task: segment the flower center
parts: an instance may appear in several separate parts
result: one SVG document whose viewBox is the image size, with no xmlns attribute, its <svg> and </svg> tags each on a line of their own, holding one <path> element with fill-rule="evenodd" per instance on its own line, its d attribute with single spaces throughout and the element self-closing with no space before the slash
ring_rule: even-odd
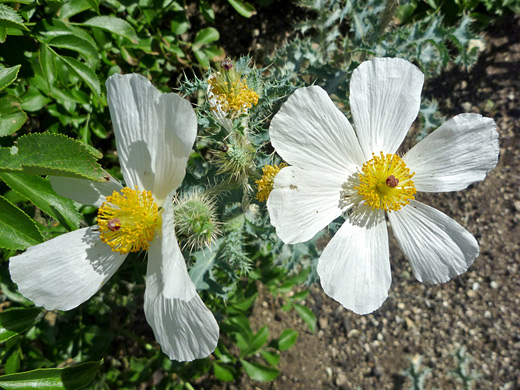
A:
<svg viewBox="0 0 520 390">
<path fill-rule="evenodd" d="M 158 223 L 159 211 L 150 191 L 142 191 L 126 187 L 119 191 L 114 191 L 112 195 L 107 197 L 106 200 L 98 210 L 98 224 L 102 241 L 109 245 L 113 251 L 123 254 L 149 249 L 149 244 L 152 240 L 154 235 L 154 230 Z"/>
<path fill-rule="evenodd" d="M 382 209 L 386 211 L 393 211 L 398 210 L 409 203 L 410 199 L 413 199 L 417 191 L 411 178 L 414 176 L 400 157 L 394 154 L 384 154 L 380 151 L 380 157 L 373 154 L 373 158 L 365 163 L 359 176 L 360 184 L 354 188 L 369 206 L 373 209 Z"/>
<path fill-rule="evenodd" d="M 210 86 L 210 91 L 214 96 L 218 104 L 226 114 L 236 115 L 240 115 L 245 111 L 258 103 L 259 96 L 254 90 L 250 89 L 245 78 L 241 79 L 232 69 L 228 72 L 220 72 L 215 74 L 207 80 Z M 212 109 L 217 110 L 217 106 L 213 106 Z"/>
<path fill-rule="evenodd" d="M 284 162 L 279 165 L 265 165 L 263 168 L 263 174 L 261 179 L 255 181 L 257 188 L 257 193 L 256 198 L 260 201 L 264 202 L 268 200 L 269 195 L 273 188 L 274 180 L 275 176 L 279 173 L 281 169 L 287 166 Z"/>
</svg>

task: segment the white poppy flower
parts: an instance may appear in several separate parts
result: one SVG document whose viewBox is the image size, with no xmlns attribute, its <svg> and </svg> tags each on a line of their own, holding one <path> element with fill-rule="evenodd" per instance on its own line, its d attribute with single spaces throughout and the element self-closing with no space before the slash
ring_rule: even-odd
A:
<svg viewBox="0 0 520 390">
<path fill-rule="evenodd" d="M 11 258 L 9 265 L 11 276 L 23 295 L 49 310 L 68 310 L 73 309 L 93 296 L 116 271 L 130 252 L 148 250 L 148 262 L 144 303 L 145 314 L 163 351 L 172 359 L 186 361 L 205 357 L 213 351 L 218 341 L 219 331 L 217 322 L 201 300 L 189 275 L 175 236 L 173 214 L 173 195 L 185 176 L 186 165 L 196 136 L 196 116 L 189 102 L 174 93 L 162 94 L 143 76 L 133 74 L 129 75 L 114 75 L 107 80 L 107 98 L 115 133 L 121 168 L 127 187 L 123 188 L 119 182 L 112 178 L 104 183 L 61 177 L 51 177 L 51 183 L 57 192 L 78 202 L 99 207 L 98 225 L 77 230 L 29 248 L 25 253 Z"/>
<path fill-rule="evenodd" d="M 395 154 L 418 113 L 424 76 L 414 65 L 402 59 L 377 58 L 361 64 L 353 73 L 350 86 L 350 106 L 356 132 L 347 119 L 335 106 L 325 91 L 317 86 L 298 89 L 288 100 L 272 120 L 270 131 L 272 145 L 290 166 L 282 169 L 275 179 L 267 204 L 272 224 L 283 241 L 290 244 L 307 241 L 341 214 L 346 215 L 346 221 L 331 240 L 320 257 L 317 270 L 325 292 L 349 309 L 359 314 L 367 314 L 379 308 L 387 297 L 391 281 L 386 213 L 400 247 L 411 263 L 413 273 L 420 282 L 441 283 L 466 271 L 480 252 L 474 237 L 456 222 L 439 211 L 413 199 L 417 191 L 432 192 L 457 191 L 485 178 L 486 173 L 495 167 L 498 159 L 498 137 L 493 120 L 476 114 L 460 114 L 448 121 L 420 142 L 401 158 Z"/>
</svg>

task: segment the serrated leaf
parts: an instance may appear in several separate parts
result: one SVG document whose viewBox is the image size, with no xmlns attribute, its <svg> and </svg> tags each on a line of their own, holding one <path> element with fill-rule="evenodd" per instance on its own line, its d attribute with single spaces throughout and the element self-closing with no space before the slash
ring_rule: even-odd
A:
<svg viewBox="0 0 520 390">
<path fill-rule="evenodd" d="M 316 317 L 312 311 L 307 307 L 302 305 L 294 304 L 294 307 L 297 312 L 308 326 L 312 333 L 315 333 L 316 329 Z"/>
<path fill-rule="evenodd" d="M 276 378 L 280 374 L 279 370 L 273 367 L 269 367 L 258 363 L 251 363 L 243 359 L 239 359 L 247 375 L 252 379 L 258 381 L 270 381 Z"/>
<path fill-rule="evenodd" d="M 16 80 L 20 67 L 21 69 L 21 64 L 16 66 L 8 68 L 0 68 L 0 91 L 7 87 L 9 85 Z"/>
<path fill-rule="evenodd" d="M 97 28 L 99 28 L 124 37 L 135 43 L 139 41 L 136 33 L 133 27 L 129 23 L 122 19 L 116 17 L 110 16 L 97 16 L 86 21 L 81 25 Z"/>
<path fill-rule="evenodd" d="M 74 390 L 83 388 L 89 384 L 94 378 L 99 369 L 101 362 L 89 362 L 82 363 L 72 367 L 63 368 L 41 369 L 8 375 L 0 376 L 0 387 L 6 390 L 31 390 L 35 389 L 42 390 Z"/>
<path fill-rule="evenodd" d="M 225 364 L 214 362 L 213 365 L 214 373 L 216 378 L 222 381 L 231 381 L 235 380 L 236 372 L 236 371 L 232 366 Z"/>
<path fill-rule="evenodd" d="M 0 342 L 3 342 L 26 330 L 32 326 L 37 316 L 41 313 L 42 309 L 38 308 L 31 308 L 25 309 L 15 308 L 0 313 Z"/>
<path fill-rule="evenodd" d="M 0 137 L 12 134 L 21 128 L 26 121 L 27 117 L 26 113 L 22 110 L 21 102 L 17 97 L 7 94 L 0 97 Z"/>
<path fill-rule="evenodd" d="M 73 177 L 106 182 L 108 175 L 96 161 L 102 154 L 77 141 L 60 134 L 42 133 L 24 135 L 17 140 L 17 145 L 9 148 L 0 148 L 0 171 L 12 173 L 23 173 L 41 175 L 49 175 Z"/>
<path fill-rule="evenodd" d="M 99 80 L 94 71 L 87 65 L 71 57 L 59 56 L 59 58 L 85 82 L 97 96 L 100 96 L 100 92 L 101 90 Z"/>
<path fill-rule="evenodd" d="M 0 173 L 0 178 L 12 189 L 29 200 L 43 211 L 58 221 L 70 231 L 78 228 L 81 220 L 81 216 L 77 211 L 72 201 L 56 194 L 49 181 L 39 176 L 16 173 Z"/>
<path fill-rule="evenodd" d="M 247 2 L 240 0 L 228 0 L 229 4 L 241 15 L 247 18 L 249 18 L 253 15 L 257 13 L 253 5 Z"/>
<path fill-rule="evenodd" d="M 246 350 L 242 352 L 242 356 L 246 357 L 254 354 L 267 342 L 269 335 L 269 331 L 267 325 L 265 325 L 255 334 L 251 340 L 251 341 Z"/>
<path fill-rule="evenodd" d="M 2 4 L 0 4 L 0 26 L 7 28 L 13 28 L 28 31 L 28 28 L 24 24 L 22 17 L 12 8 Z"/>
<path fill-rule="evenodd" d="M 276 344 L 277 344 L 277 349 L 281 351 L 284 351 L 289 349 L 293 346 L 296 341 L 298 337 L 298 332 L 292 329 L 286 329 L 284 330 L 283 330 Z"/>
<path fill-rule="evenodd" d="M 36 30 L 41 36 L 40 42 L 41 41 L 47 42 L 51 39 L 58 36 L 67 35 L 71 34 L 88 42 L 94 47 L 96 47 L 96 42 L 92 37 L 90 31 L 86 31 L 85 29 L 77 27 L 68 23 L 65 23 L 59 20 L 55 19 L 50 20 L 43 20 L 37 24 L 37 28 Z"/>
<path fill-rule="evenodd" d="M 83 39 L 71 34 L 72 35 L 63 35 L 55 37 L 48 41 L 48 45 L 51 46 L 74 51 L 80 54 L 92 64 L 96 62 L 99 56 L 97 48 L 93 46 L 87 41 Z"/>
<path fill-rule="evenodd" d="M 85 0 L 70 0 L 64 4 L 60 11 L 59 15 L 61 20 L 69 19 L 71 17 L 84 11 L 94 7 L 89 1 Z"/>
<path fill-rule="evenodd" d="M 7 28 L 3 26 L 0 26 L 0 43 L 4 43 L 6 39 L 7 35 Z"/>
<path fill-rule="evenodd" d="M 0 248 L 3 248 L 13 250 L 22 250 L 42 242 L 43 238 L 34 221 L 21 210 L 6 199 L 0 195 Z"/>
<path fill-rule="evenodd" d="M 196 36 L 194 42 L 194 46 L 200 46 L 208 44 L 218 40 L 220 36 L 218 30 L 212 27 L 208 27 L 199 31 Z"/>
<path fill-rule="evenodd" d="M 52 86 L 57 77 L 57 72 L 55 59 L 55 55 L 48 45 L 43 42 L 40 48 L 40 53 L 39 57 L 40 61 L 40 65 L 42 69 L 42 72 L 49 85 L 49 87 Z"/>
</svg>

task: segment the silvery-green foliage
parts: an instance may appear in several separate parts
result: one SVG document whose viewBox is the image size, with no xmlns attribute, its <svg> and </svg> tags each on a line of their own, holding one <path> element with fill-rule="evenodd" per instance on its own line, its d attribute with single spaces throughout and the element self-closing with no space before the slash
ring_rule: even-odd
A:
<svg viewBox="0 0 520 390">
<path fill-rule="evenodd" d="M 464 16 L 453 26 L 446 26 L 440 17 L 431 15 L 412 22 L 401 24 L 387 23 L 389 11 L 393 16 L 396 8 L 386 7 L 385 0 L 342 1 L 334 0 L 299 0 L 298 5 L 312 11 L 312 16 L 297 26 L 300 35 L 277 51 L 272 59 L 277 74 L 296 80 L 303 80 L 308 84 L 317 84 L 326 89 L 328 93 L 348 108 L 348 86 L 352 71 L 364 60 L 372 56 L 404 58 L 418 65 L 428 78 L 438 75 L 450 62 L 468 68 L 475 64 L 480 50 L 483 45 L 481 36 L 472 31 L 470 16 Z M 429 109 L 435 106 L 425 101 L 420 115 L 425 114 L 423 136 L 429 131 L 434 115 Z"/>
<path fill-rule="evenodd" d="M 455 356 L 457 365 L 455 369 L 449 372 L 454 376 L 455 376 L 460 383 L 462 383 L 464 390 L 471 390 L 475 388 L 475 382 L 481 375 L 477 372 L 468 368 L 472 358 L 468 355 L 465 347 L 462 347 L 455 352 Z"/>
<path fill-rule="evenodd" d="M 411 386 L 408 388 L 411 390 L 424 390 L 425 381 L 428 376 L 432 370 L 428 368 L 422 367 L 422 356 L 416 354 L 410 361 L 410 367 L 406 370 L 402 372 L 403 375 L 411 380 Z"/>
</svg>

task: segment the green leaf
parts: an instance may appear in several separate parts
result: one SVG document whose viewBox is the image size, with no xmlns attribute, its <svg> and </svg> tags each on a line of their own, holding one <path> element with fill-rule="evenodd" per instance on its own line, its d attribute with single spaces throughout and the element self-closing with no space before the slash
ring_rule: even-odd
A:
<svg viewBox="0 0 520 390">
<path fill-rule="evenodd" d="M 27 117 L 26 113 L 22 110 L 21 102 L 17 97 L 7 94 L 0 97 L 0 137 L 12 134 L 21 128 L 26 121 Z"/>
<path fill-rule="evenodd" d="M 6 39 L 7 35 L 7 28 L 3 26 L 0 26 L 0 43 L 4 43 Z"/>
<path fill-rule="evenodd" d="M 17 138 L 17 145 L 9 148 L 0 148 L 0 171 L 12 173 L 24 173 L 42 175 L 50 175 L 74 177 L 98 181 L 108 181 L 108 175 L 99 165 L 96 160 L 102 157 L 100 153 L 84 144 L 60 134 L 42 133 L 34 133 Z"/>
<path fill-rule="evenodd" d="M 201 0 L 199 5 L 199 9 L 205 20 L 210 23 L 214 23 L 215 21 L 215 14 L 210 4 L 206 1 L 205 0 Z"/>
<path fill-rule="evenodd" d="M 212 27 L 208 27 L 199 31 L 196 36 L 194 42 L 194 46 L 197 47 L 211 43 L 218 40 L 220 36 L 219 35 L 219 31 Z"/>
<path fill-rule="evenodd" d="M 71 34 L 72 35 L 63 35 L 52 38 L 48 43 L 49 46 L 51 46 L 70 50 L 75 51 L 80 54 L 92 64 L 96 62 L 99 56 L 97 48 L 93 46 L 87 41 L 83 39 Z"/>
<path fill-rule="evenodd" d="M 0 342 L 3 342 L 26 330 L 32 326 L 35 321 L 37 316 L 41 313 L 42 309 L 33 307 L 33 308 L 24 309 L 17 308 L 8 310 L 0 313 Z"/>
<path fill-rule="evenodd" d="M 20 367 L 20 363 L 21 353 L 20 347 L 16 348 L 14 352 L 10 355 L 5 364 L 5 373 L 8 374 L 14 373 L 18 371 Z"/>
<path fill-rule="evenodd" d="M 200 65 L 204 68 L 209 68 L 210 62 L 209 64 L 209 59 L 204 51 L 196 48 L 194 46 L 193 51 L 194 53 L 196 58 Z"/>
<path fill-rule="evenodd" d="M 223 56 L 224 52 L 224 50 L 216 45 L 213 45 L 209 47 L 203 49 L 207 57 L 211 60 L 215 59 L 214 58 Z"/>
<path fill-rule="evenodd" d="M 228 0 L 229 4 L 241 15 L 249 19 L 252 15 L 256 14 L 256 11 L 253 5 L 247 2 L 241 1 L 243 0 Z"/>
<path fill-rule="evenodd" d="M 242 352 L 242 356 L 248 356 L 252 355 L 258 351 L 267 341 L 269 336 L 269 331 L 267 325 L 265 325 L 254 335 L 251 341 L 246 350 Z"/>
<path fill-rule="evenodd" d="M 188 30 L 189 26 L 189 22 L 185 14 L 181 14 L 179 13 L 174 16 L 171 22 L 171 30 L 174 34 L 179 35 L 183 34 Z"/>
<path fill-rule="evenodd" d="M 275 368 L 262 365 L 258 363 L 251 363 L 243 359 L 240 359 L 245 371 L 250 378 L 257 381 L 270 381 L 276 378 L 280 374 L 279 370 Z"/>
<path fill-rule="evenodd" d="M 294 307 L 297 312 L 301 317 L 307 324 L 309 328 L 312 333 L 315 333 L 316 329 L 316 318 L 313 312 L 307 307 L 302 305 L 294 304 Z"/>
<path fill-rule="evenodd" d="M 275 366 L 279 363 L 280 358 L 280 354 L 277 352 L 272 352 L 264 350 L 260 351 L 260 353 L 262 356 L 270 365 Z"/>
<path fill-rule="evenodd" d="M 42 69 L 42 72 L 49 85 L 49 88 L 53 84 L 57 77 L 57 72 L 54 52 L 50 49 L 48 45 L 43 42 L 40 48 L 40 53 L 39 57 L 40 61 L 40 65 Z"/>
<path fill-rule="evenodd" d="M 81 25 L 95 28 L 99 28 L 124 37 L 135 43 L 139 41 L 136 33 L 133 27 L 126 21 L 116 17 L 110 16 L 98 16 L 88 20 Z"/>
<path fill-rule="evenodd" d="M 285 329 L 280 336 L 276 344 L 277 344 L 277 349 L 281 351 L 284 351 L 289 349 L 293 346 L 296 341 L 298 336 L 298 332 L 292 329 Z"/>
<path fill-rule="evenodd" d="M 258 295 L 257 291 L 249 296 L 244 298 L 244 299 L 237 302 L 233 302 L 230 307 L 230 308 L 238 310 L 240 312 L 245 312 L 253 305 Z M 234 310 L 229 311 L 234 313 Z"/>
<path fill-rule="evenodd" d="M 89 384 L 94 378 L 99 369 L 101 362 L 87 362 L 71 367 L 63 368 L 41 369 L 25 372 L 8 375 L 0 376 L 0 387 L 6 390 L 31 390 L 35 389 L 42 390 L 73 390 L 83 388 Z"/>
<path fill-rule="evenodd" d="M 87 0 L 88 2 L 97 14 L 99 14 L 99 6 L 100 0 Z"/>
<path fill-rule="evenodd" d="M 83 63 L 71 57 L 59 56 L 60 59 L 64 61 L 67 66 L 72 70 L 81 78 L 85 81 L 85 82 L 97 96 L 100 96 L 100 89 L 101 91 L 99 80 L 94 71 L 90 67 Z"/>
<path fill-rule="evenodd" d="M 236 372 L 236 371 L 232 366 L 225 364 L 214 362 L 213 365 L 214 373 L 216 378 L 223 381 L 231 381 L 235 380 Z"/>
<path fill-rule="evenodd" d="M 27 216 L 23 211 L 1 196 L 0 197 L 0 247 L 3 248 L 13 250 L 22 250 L 42 242 L 43 238 L 39 230 L 32 219 Z"/>
<path fill-rule="evenodd" d="M 21 65 L 18 65 L 13 67 L 7 68 L 0 68 L 0 90 L 2 90 L 16 80 Z"/>
<path fill-rule="evenodd" d="M 70 0 L 64 4 L 60 11 L 59 16 L 61 20 L 69 19 L 71 17 L 84 11 L 92 8 L 97 9 L 97 5 L 95 8 L 92 3 L 86 0 Z"/>
<path fill-rule="evenodd" d="M 56 194 L 49 181 L 39 176 L 22 174 L 23 173 L 0 173 L 0 178 L 12 189 L 29 200 L 46 213 L 66 227 L 69 231 L 77 229 L 79 227 L 81 216 L 77 211 L 72 201 Z"/>
<path fill-rule="evenodd" d="M 29 31 L 28 29 L 24 24 L 22 17 L 14 10 L 10 7 L 0 4 L 0 27 L 8 28 L 12 28 Z"/>
</svg>

